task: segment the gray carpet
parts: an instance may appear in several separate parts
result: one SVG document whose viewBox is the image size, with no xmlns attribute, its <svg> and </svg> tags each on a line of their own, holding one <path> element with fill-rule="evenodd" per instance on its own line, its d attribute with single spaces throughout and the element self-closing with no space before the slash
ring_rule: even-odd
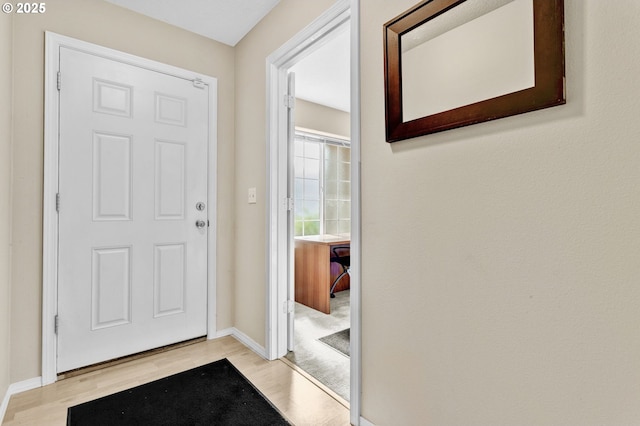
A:
<svg viewBox="0 0 640 426">
<path fill-rule="evenodd" d="M 350 328 L 329 335 L 321 338 L 319 340 L 324 343 L 332 347 L 347 356 L 350 356 Z"/>
<path fill-rule="evenodd" d="M 294 350 L 285 356 L 289 360 L 348 401 L 350 396 L 350 358 L 331 347 L 323 343 L 319 339 L 350 327 L 350 292 L 347 290 L 336 293 L 336 298 L 331 299 L 331 315 L 325 314 L 298 303 L 295 304 L 294 342 L 295 346 Z"/>
</svg>

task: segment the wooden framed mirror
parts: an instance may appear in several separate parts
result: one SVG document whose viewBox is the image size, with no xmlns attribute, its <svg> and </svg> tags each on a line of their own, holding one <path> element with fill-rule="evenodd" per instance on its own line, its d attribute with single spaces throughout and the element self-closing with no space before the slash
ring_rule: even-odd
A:
<svg viewBox="0 0 640 426">
<path fill-rule="evenodd" d="M 386 134 L 388 143 L 558 105 L 565 103 L 564 44 L 564 0 L 425 0 L 385 24 L 384 31 Z"/>
</svg>

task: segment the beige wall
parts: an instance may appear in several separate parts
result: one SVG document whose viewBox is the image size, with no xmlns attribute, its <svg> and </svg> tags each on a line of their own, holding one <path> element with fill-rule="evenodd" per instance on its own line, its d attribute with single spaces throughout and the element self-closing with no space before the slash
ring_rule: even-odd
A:
<svg viewBox="0 0 640 426">
<path fill-rule="evenodd" d="M 12 79 L 12 15 L 1 14 L 0 19 L 0 158 L 0 402 L 3 398 L 10 382 L 10 351 L 9 347 L 11 310 L 10 299 L 11 292 L 10 283 L 10 250 L 11 196 L 11 101 L 12 91 L 11 87 Z"/>
<path fill-rule="evenodd" d="M 632 42 L 640 37 L 640 3 L 632 0 L 613 2 L 566 0 L 567 105 L 388 145 L 384 140 L 384 108 L 381 25 L 413 5 L 415 0 L 365 0 L 361 1 L 362 74 L 362 216 L 363 416 L 376 424 L 490 425 L 635 424 L 640 417 L 640 341 L 638 334 L 640 291 L 640 181 L 639 106 L 640 44 Z M 218 77 L 220 86 L 219 147 L 219 320 L 221 327 L 233 325 L 262 345 L 265 338 L 265 227 L 266 152 L 265 131 L 265 58 L 331 5 L 332 1 L 283 0 L 235 49 L 235 106 L 234 101 L 234 50 L 95 0 L 60 0 L 42 16 L 15 17 L 13 61 L 16 69 L 14 107 L 14 238 L 12 300 L 11 336 L 12 382 L 40 375 L 40 330 L 43 29 L 54 31 Z M 258 187 L 258 204 L 246 204 L 246 188 Z M 0 90 L 6 88 L 6 68 L 0 68 Z M 2 63 L 8 54 L 0 50 Z"/>
<path fill-rule="evenodd" d="M 350 137 L 350 114 L 346 112 L 300 99 L 296 99 L 295 110 L 295 123 L 296 127 L 314 130 L 348 138 Z"/>
<path fill-rule="evenodd" d="M 237 266 L 235 274 L 235 326 L 260 345 L 265 345 L 266 252 L 266 187 L 267 183 L 266 158 L 265 70 L 266 58 L 332 5 L 332 0 L 313 1 L 283 0 L 236 46 L 236 203 L 236 248 Z M 251 187 L 257 187 L 257 204 L 247 204 L 247 190 Z"/>
<path fill-rule="evenodd" d="M 377 425 L 632 425 L 640 421 L 640 167 L 640 104 L 637 97 L 640 92 L 640 1 L 565 0 L 567 105 L 388 145 L 385 141 L 381 28 L 385 22 L 414 5 L 416 0 L 363 0 L 362 7 L 362 214 L 363 416 Z"/>
<path fill-rule="evenodd" d="M 15 382 L 39 376 L 41 361 L 41 304 L 42 254 L 43 112 L 44 30 L 51 31 L 180 67 L 218 78 L 218 224 L 217 318 L 219 329 L 233 326 L 233 275 L 234 169 L 234 53 L 233 48 L 148 18 L 99 0 L 58 0 L 47 4 L 47 12 L 41 15 L 14 15 L 14 33 L 13 56 L 15 69 L 20 70 L 14 77 L 14 127 L 13 270 L 11 304 L 21 308 L 12 310 L 11 327 L 11 381 Z"/>
</svg>

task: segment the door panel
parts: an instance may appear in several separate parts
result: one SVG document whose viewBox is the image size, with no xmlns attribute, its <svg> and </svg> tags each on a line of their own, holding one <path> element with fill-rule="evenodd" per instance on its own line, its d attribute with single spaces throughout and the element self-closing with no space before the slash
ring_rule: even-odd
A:
<svg viewBox="0 0 640 426">
<path fill-rule="evenodd" d="M 196 226 L 196 221 L 207 221 L 207 209 L 196 210 L 197 202 L 207 203 L 208 87 L 196 88 L 191 81 L 63 47 L 59 50 L 62 81 L 60 95 L 59 190 L 60 194 L 58 304 L 59 325 L 58 340 L 58 373 L 204 335 L 207 331 L 207 228 Z"/>
<path fill-rule="evenodd" d="M 184 219 L 185 195 L 185 175 L 186 171 L 185 162 L 185 144 L 167 141 L 155 140 L 155 154 L 156 158 L 155 167 L 155 181 L 154 185 L 155 195 L 155 216 L 156 220 L 179 220 Z"/>
<path fill-rule="evenodd" d="M 93 249 L 91 271 L 92 269 L 91 286 L 92 304 L 91 308 L 92 316 L 92 323 L 91 330 L 117 326 L 130 323 L 131 313 L 130 295 L 131 291 L 131 247 L 119 247 L 121 248 Z"/>
<path fill-rule="evenodd" d="M 93 137 L 93 163 L 92 178 L 93 186 L 92 190 L 93 198 L 93 220 L 98 221 L 131 220 L 132 191 L 131 158 L 132 141 L 130 136 L 109 134 L 94 132 Z"/>
<path fill-rule="evenodd" d="M 185 272 L 185 244 L 163 244 L 155 246 L 154 273 L 154 317 L 177 314 L 184 312 Z"/>
</svg>

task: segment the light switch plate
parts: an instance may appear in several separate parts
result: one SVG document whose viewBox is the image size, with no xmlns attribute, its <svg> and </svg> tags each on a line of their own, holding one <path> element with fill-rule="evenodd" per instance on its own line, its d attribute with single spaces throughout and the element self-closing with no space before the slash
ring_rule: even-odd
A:
<svg viewBox="0 0 640 426">
<path fill-rule="evenodd" d="M 256 188 L 249 188 L 248 191 L 248 203 L 251 204 L 256 204 L 257 202 L 257 197 Z"/>
</svg>

